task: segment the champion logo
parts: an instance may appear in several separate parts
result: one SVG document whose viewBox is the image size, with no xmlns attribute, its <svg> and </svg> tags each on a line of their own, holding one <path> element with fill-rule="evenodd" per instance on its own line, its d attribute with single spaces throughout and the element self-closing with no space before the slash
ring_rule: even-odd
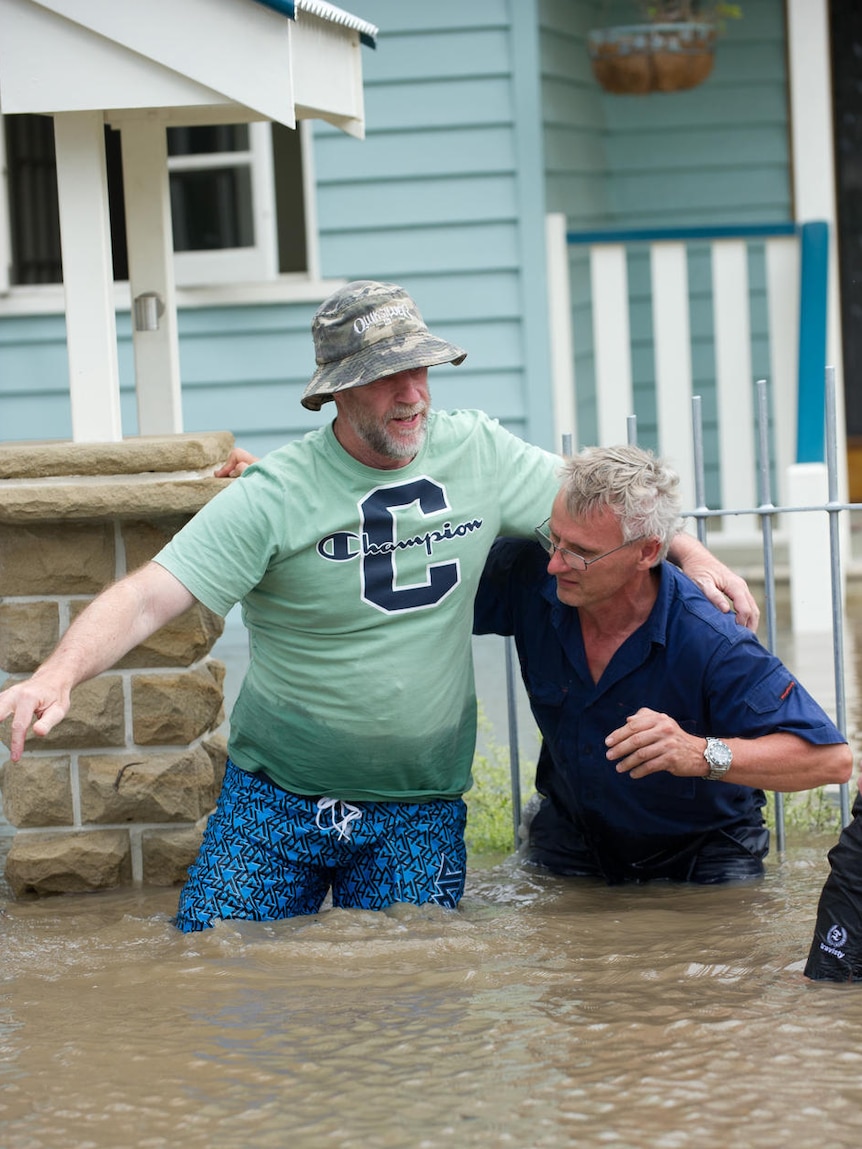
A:
<svg viewBox="0 0 862 1149">
<path fill-rule="evenodd" d="M 433 556 L 434 544 L 462 537 L 479 530 L 483 524 L 483 519 L 474 519 L 453 525 L 447 521 L 440 528 L 398 540 L 387 539 L 379 542 L 372 542 L 366 532 L 361 537 L 351 532 L 337 532 L 318 540 L 317 551 L 321 557 L 335 561 L 342 561 L 354 558 L 358 555 L 371 556 L 388 555 L 420 546 L 428 556 Z"/>
</svg>

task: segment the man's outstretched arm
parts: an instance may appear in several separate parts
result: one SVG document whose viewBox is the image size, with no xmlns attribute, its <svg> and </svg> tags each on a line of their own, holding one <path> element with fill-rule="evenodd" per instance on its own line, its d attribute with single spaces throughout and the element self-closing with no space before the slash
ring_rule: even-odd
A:
<svg viewBox="0 0 862 1149">
<path fill-rule="evenodd" d="M 10 751 L 13 762 L 20 758 L 31 723 L 35 734 L 43 737 L 67 715 L 73 688 L 114 665 L 122 656 L 195 602 L 194 596 L 174 576 L 156 563 L 150 562 L 105 590 L 88 606 L 68 629 L 55 650 L 30 678 L 0 693 L 0 722 L 13 715 Z"/>
</svg>

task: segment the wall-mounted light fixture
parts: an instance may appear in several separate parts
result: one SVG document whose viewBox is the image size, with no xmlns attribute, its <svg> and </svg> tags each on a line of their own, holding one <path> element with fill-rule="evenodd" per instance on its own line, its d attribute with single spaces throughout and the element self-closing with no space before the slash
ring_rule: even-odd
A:
<svg viewBox="0 0 862 1149">
<path fill-rule="evenodd" d="M 134 298 L 134 325 L 136 331 L 155 331 L 159 329 L 159 319 L 163 315 L 165 308 L 163 299 L 154 291 L 140 294 Z"/>
</svg>

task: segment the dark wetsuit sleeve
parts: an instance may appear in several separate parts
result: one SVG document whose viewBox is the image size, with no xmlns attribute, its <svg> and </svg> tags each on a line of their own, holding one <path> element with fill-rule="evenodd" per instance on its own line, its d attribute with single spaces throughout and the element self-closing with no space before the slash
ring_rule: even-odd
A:
<svg viewBox="0 0 862 1149">
<path fill-rule="evenodd" d="M 838 841 L 828 854 L 830 870 L 819 899 L 814 936 L 804 973 L 810 979 L 847 982 L 862 981 L 862 794 L 854 802 L 851 822 L 842 831 Z"/>
</svg>

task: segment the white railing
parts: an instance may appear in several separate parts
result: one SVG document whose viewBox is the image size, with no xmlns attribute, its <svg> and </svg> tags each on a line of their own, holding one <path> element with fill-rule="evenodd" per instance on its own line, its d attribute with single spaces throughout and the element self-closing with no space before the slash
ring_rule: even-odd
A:
<svg viewBox="0 0 862 1149">
<path fill-rule="evenodd" d="M 627 417 L 636 410 L 635 393 L 646 381 L 634 379 L 630 315 L 629 251 L 647 252 L 649 263 L 650 338 L 654 363 L 657 448 L 679 471 L 685 507 L 699 507 L 694 455 L 691 303 L 688 244 L 709 245 L 711 281 L 708 299 L 715 369 L 710 384 L 717 424 L 710 464 L 717 470 L 718 491 L 713 490 L 710 507 L 728 512 L 711 520 L 710 547 L 733 563 L 756 561 L 761 541 L 761 517 L 737 512 L 759 506 L 760 472 L 765 464 L 774 478 L 773 499 L 778 506 L 824 505 L 828 497 L 824 455 L 799 453 L 808 431 L 823 425 L 826 285 L 815 260 L 803 260 L 800 250 L 823 224 L 800 228 L 793 225 L 567 233 L 565 216 L 553 214 L 547 217 L 547 248 L 556 442 L 570 434 L 576 447 L 588 440 L 605 445 L 625 441 Z M 826 520 L 795 516 L 776 519 L 775 541 L 783 560 L 789 563 L 794 631 L 829 629 Z M 767 352 L 758 365 L 768 381 L 771 453 L 766 463 L 760 456 L 752 348 L 752 293 L 749 282 L 749 244 L 763 246 Z M 592 347 L 585 358 L 573 334 L 572 252 L 587 250 L 587 268 Z M 595 424 L 581 440 L 578 413 L 586 391 L 595 408 Z M 846 470 L 844 435 L 839 437 L 839 471 Z M 578 363 L 590 366 L 579 380 Z"/>
<path fill-rule="evenodd" d="M 748 259 L 749 242 L 764 244 L 769 342 L 769 370 L 776 472 L 781 502 L 789 499 L 785 476 L 796 458 L 800 277 L 799 243 L 793 227 L 691 229 L 687 231 L 590 233 L 583 237 L 567 234 L 565 216 L 547 216 L 549 287 L 552 317 L 556 437 L 569 432 L 579 443 L 576 363 L 578 354 L 572 335 L 570 256 L 574 245 L 588 245 L 596 413 L 599 443 L 605 445 L 622 440 L 625 415 L 635 410 L 627 252 L 635 244 L 649 253 L 658 451 L 670 459 L 680 474 L 685 501 L 693 506 L 695 488 L 691 422 L 692 360 L 687 244 L 693 242 L 710 244 L 720 506 L 751 507 L 757 499 L 757 470 Z M 742 539 L 760 536 L 757 524 L 745 519 L 724 528 Z"/>
</svg>

